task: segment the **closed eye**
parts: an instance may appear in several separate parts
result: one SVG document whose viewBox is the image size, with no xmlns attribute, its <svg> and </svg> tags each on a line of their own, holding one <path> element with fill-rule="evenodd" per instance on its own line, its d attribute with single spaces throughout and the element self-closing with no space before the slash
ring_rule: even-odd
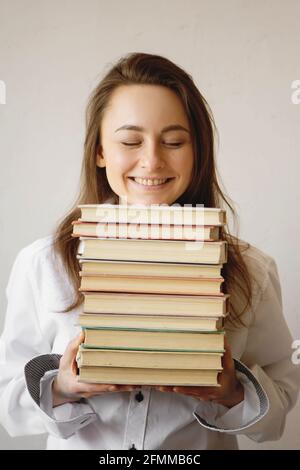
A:
<svg viewBox="0 0 300 470">
<path fill-rule="evenodd" d="M 166 143 L 166 145 L 177 147 L 183 144 L 181 143 L 183 142 L 178 142 L 176 143 Z"/>
<path fill-rule="evenodd" d="M 123 145 L 130 146 L 139 145 L 139 143 L 130 143 L 122 142 Z"/>
<path fill-rule="evenodd" d="M 164 144 L 170 146 L 174 147 L 178 147 L 183 144 L 182 142 L 170 143 L 165 142 Z M 140 142 L 134 143 L 122 142 L 123 145 L 128 146 L 135 146 L 140 144 Z"/>
</svg>

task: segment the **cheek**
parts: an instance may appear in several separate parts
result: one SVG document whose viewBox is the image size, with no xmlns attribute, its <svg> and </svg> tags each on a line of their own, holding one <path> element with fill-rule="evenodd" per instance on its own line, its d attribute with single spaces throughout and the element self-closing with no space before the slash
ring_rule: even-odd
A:
<svg viewBox="0 0 300 470">
<path fill-rule="evenodd" d="M 185 162 L 185 168 L 186 178 L 190 181 L 191 177 L 192 178 L 194 163 L 194 158 L 193 151 L 191 150 L 186 157 Z"/>
<path fill-rule="evenodd" d="M 178 172 L 182 177 L 183 180 L 188 181 L 191 179 L 193 170 L 193 160 L 192 156 L 186 154 L 177 162 L 177 166 Z"/>
<path fill-rule="evenodd" d="M 111 154 L 111 158 L 109 160 L 109 165 L 110 173 L 112 173 L 116 175 L 122 175 L 122 173 L 129 171 L 133 164 L 133 160 L 127 157 L 129 156 L 123 153 L 125 152 L 121 152 L 117 150 Z"/>
</svg>

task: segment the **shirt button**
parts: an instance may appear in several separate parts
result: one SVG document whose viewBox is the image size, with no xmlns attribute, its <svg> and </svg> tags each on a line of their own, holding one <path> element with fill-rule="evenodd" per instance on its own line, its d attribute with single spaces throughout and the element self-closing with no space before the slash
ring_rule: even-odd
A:
<svg viewBox="0 0 300 470">
<path fill-rule="evenodd" d="M 135 396 L 135 399 L 139 402 L 141 402 L 144 398 L 143 394 L 142 394 L 140 390 Z"/>
</svg>

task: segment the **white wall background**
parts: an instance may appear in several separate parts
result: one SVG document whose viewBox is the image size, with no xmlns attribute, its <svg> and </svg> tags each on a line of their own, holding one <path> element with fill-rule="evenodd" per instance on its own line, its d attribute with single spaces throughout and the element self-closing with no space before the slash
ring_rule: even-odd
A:
<svg viewBox="0 0 300 470">
<path fill-rule="evenodd" d="M 291 83 L 300 77 L 299 49 L 300 39 L 300 0 L 153 0 L 149 1 L 129 0 L 125 2 L 114 0 L 0 0 L 0 79 L 6 83 L 6 104 L 0 104 L 1 212 L 0 331 L 6 310 L 5 288 L 12 263 L 19 249 L 37 239 L 49 234 L 55 222 L 70 206 L 77 190 L 84 135 L 84 109 L 88 95 L 102 75 L 123 53 L 142 51 L 164 55 L 185 68 L 192 76 L 212 107 L 220 134 L 218 157 L 219 170 L 228 193 L 236 203 L 240 218 L 240 236 L 276 258 L 281 279 L 286 318 L 295 338 L 300 338 L 299 303 L 299 192 L 300 106 L 291 102 Z M 300 448 L 300 405 L 289 416 L 285 433 L 281 441 L 259 444 L 241 437 L 240 448 L 277 449 Z M 0 434 L 0 448 L 42 448 L 45 437 L 10 438 L 2 428 Z"/>
</svg>

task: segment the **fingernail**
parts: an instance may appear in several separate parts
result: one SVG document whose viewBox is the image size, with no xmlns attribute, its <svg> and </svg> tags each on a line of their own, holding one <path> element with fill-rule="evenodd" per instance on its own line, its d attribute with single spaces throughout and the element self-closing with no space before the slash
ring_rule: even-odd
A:
<svg viewBox="0 0 300 470">
<path fill-rule="evenodd" d="M 116 389 L 116 387 L 115 386 L 111 386 L 107 389 L 110 391 L 115 391 Z"/>
</svg>

